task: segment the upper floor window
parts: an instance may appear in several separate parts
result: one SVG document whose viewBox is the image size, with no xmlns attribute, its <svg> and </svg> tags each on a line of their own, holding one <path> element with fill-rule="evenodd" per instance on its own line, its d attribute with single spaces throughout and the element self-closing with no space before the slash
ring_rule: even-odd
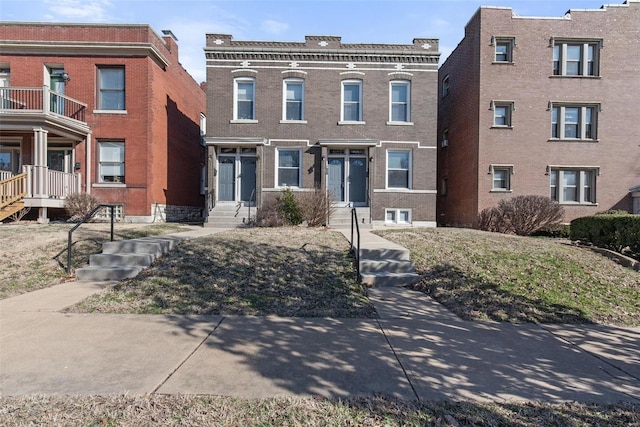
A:
<svg viewBox="0 0 640 427">
<path fill-rule="evenodd" d="M 555 139 L 566 139 L 593 140 L 597 140 L 597 106 L 591 105 L 573 105 L 575 104 L 560 105 L 554 104 L 552 108 L 551 133 L 551 137 Z"/>
<path fill-rule="evenodd" d="M 98 141 L 99 151 L 98 149 L 99 163 L 99 183 L 125 183 L 125 145 L 123 141 Z"/>
<path fill-rule="evenodd" d="M 102 67 L 98 67 L 98 82 L 99 86 L 98 97 L 98 110 L 126 110 L 125 97 L 125 68 L 122 66 L 114 66 Z"/>
<path fill-rule="evenodd" d="M 501 191 L 505 192 L 511 191 L 511 176 L 513 173 L 513 165 L 490 165 L 490 172 L 492 176 L 492 192 L 499 192 Z"/>
<path fill-rule="evenodd" d="M 560 76 L 599 76 L 599 54 L 600 42 L 555 41 L 553 47 L 553 74 Z"/>
<path fill-rule="evenodd" d="M 550 170 L 550 197 L 554 200 L 560 203 L 565 203 L 592 204 L 596 203 L 596 191 L 595 193 L 597 169 L 587 169 L 559 168 Z"/>
<path fill-rule="evenodd" d="M 493 127 L 512 127 L 512 112 L 514 109 L 514 103 L 510 101 L 492 101 L 492 106 L 494 113 Z"/>
<path fill-rule="evenodd" d="M 450 130 L 446 129 L 442 132 L 441 147 L 443 148 L 448 147 L 449 143 L 449 131 Z"/>
<path fill-rule="evenodd" d="M 233 120 L 255 120 L 255 79 L 243 77 L 245 78 L 236 78 L 234 81 L 234 103 Z"/>
<path fill-rule="evenodd" d="M 402 188 L 407 189 L 411 188 L 411 151 L 407 150 L 394 150 L 387 152 L 387 188 Z"/>
<path fill-rule="evenodd" d="M 495 37 L 494 40 L 495 51 L 494 62 L 510 63 L 513 62 L 513 48 L 515 43 L 513 38 L 505 38 Z"/>
<path fill-rule="evenodd" d="M 286 79 L 284 82 L 284 97 L 283 120 L 290 121 L 304 121 L 304 81 L 300 79 Z"/>
<path fill-rule="evenodd" d="M 410 81 L 392 81 L 390 84 L 390 122 L 411 122 L 410 101 Z"/>
<path fill-rule="evenodd" d="M 448 95 L 450 91 L 450 86 L 449 75 L 447 75 L 443 78 L 442 83 L 442 97 L 444 97 Z"/>
<path fill-rule="evenodd" d="M 342 82 L 342 114 L 341 121 L 352 122 L 358 122 L 362 121 L 362 80 L 346 80 Z"/>
</svg>

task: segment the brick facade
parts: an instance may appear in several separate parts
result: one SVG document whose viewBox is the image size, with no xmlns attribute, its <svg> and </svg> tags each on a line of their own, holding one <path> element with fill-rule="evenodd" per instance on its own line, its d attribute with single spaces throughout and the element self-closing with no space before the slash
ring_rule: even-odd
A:
<svg viewBox="0 0 640 427">
<path fill-rule="evenodd" d="M 64 135 L 49 131 L 47 150 L 59 145 L 72 149 L 74 162 L 80 166 L 74 171 L 82 175 L 82 191 L 96 196 L 101 202 L 123 204 L 125 220 L 146 222 L 161 219 L 154 217 L 153 207 L 157 205 L 167 206 L 167 213 L 192 211 L 183 218 L 166 214 L 162 219 L 181 220 L 203 215 L 204 197 L 201 193 L 201 182 L 206 160 L 206 148 L 201 144 L 200 117 L 205 111 L 205 92 L 180 64 L 176 40 L 169 31 L 161 37 L 147 25 L 87 24 L 50 24 L 5 22 L 0 25 L 0 68 L 10 71 L 10 86 L 37 88 L 49 84 L 49 69 L 64 69 L 71 78 L 64 86 L 64 94 L 87 105 L 85 120 L 91 132 L 82 139 L 70 140 Z M 98 68 L 109 66 L 124 67 L 125 108 L 121 110 L 99 110 Z M 99 180 L 99 142 L 110 140 L 124 142 L 125 183 L 106 183 Z M 0 127 L 0 144 L 17 136 L 22 138 L 23 165 L 33 163 L 32 146 L 33 132 L 28 122 L 21 132 L 7 124 Z"/>
<path fill-rule="evenodd" d="M 511 8 L 481 7 L 466 25 L 464 38 L 439 70 L 440 93 L 438 133 L 441 140 L 448 131 L 448 146 L 438 148 L 440 192 L 438 196 L 438 223 L 445 225 L 470 226 L 480 210 L 496 205 L 500 199 L 521 195 L 535 194 L 549 196 L 555 179 L 556 196 L 564 207 L 566 221 L 610 209 L 632 210 L 632 188 L 640 184 L 640 150 L 636 141 L 640 132 L 640 122 L 634 119 L 640 82 L 635 76 L 640 68 L 640 1 L 630 0 L 624 4 L 603 6 L 600 10 L 571 10 L 562 18 L 533 18 L 514 15 Z M 496 106 L 509 105 L 510 126 L 495 125 Z M 510 171 L 508 188 L 494 188 L 500 177 L 492 173 L 492 165 L 494 169 L 506 168 Z M 555 110 L 560 117 L 557 135 L 552 134 L 552 119 Z M 508 58 L 496 56 L 499 44 L 511 51 Z M 568 49 L 581 53 L 580 64 L 572 63 Z M 554 75 L 554 52 L 559 55 L 559 71 Z M 449 93 L 443 96 L 443 81 L 448 75 Z M 593 65 L 588 64 L 590 56 L 594 58 Z"/>
<path fill-rule="evenodd" d="M 207 143 L 209 147 L 209 187 L 212 204 L 249 202 L 239 188 L 222 184 L 219 157 L 226 154 L 230 174 L 233 160 L 229 156 L 235 151 L 236 185 L 242 186 L 241 160 L 243 149 L 249 156 L 255 149 L 257 205 L 284 187 L 278 180 L 279 151 L 288 148 L 300 150 L 300 181 L 291 186 L 294 191 L 327 190 L 331 187 L 338 206 L 363 206 L 371 208 L 369 222 L 385 225 L 387 209 L 409 210 L 412 225 L 435 225 L 437 92 L 438 39 L 416 39 L 409 45 L 349 44 L 334 36 L 307 36 L 304 42 L 274 42 L 234 41 L 230 35 L 207 34 Z M 408 153 L 410 177 L 407 188 L 395 188 L 387 183 L 387 153 L 394 150 Z M 255 114 L 249 121 L 233 117 L 238 94 L 234 91 L 235 83 L 244 79 L 254 83 Z M 303 84 L 303 115 L 295 120 L 286 120 L 284 108 L 284 85 L 287 78 Z M 410 95 L 407 103 L 410 116 L 400 121 L 390 120 L 390 95 L 392 82 L 406 84 Z M 343 120 L 343 82 L 359 82 L 361 116 L 354 120 Z"/>
</svg>

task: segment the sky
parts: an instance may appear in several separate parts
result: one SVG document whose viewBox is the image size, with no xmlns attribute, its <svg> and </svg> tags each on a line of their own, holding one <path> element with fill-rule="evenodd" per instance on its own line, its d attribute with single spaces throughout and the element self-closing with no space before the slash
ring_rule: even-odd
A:
<svg viewBox="0 0 640 427">
<path fill-rule="evenodd" d="M 436 38 L 440 40 L 441 64 L 463 38 L 465 25 L 480 6 L 509 6 L 519 16 L 561 17 L 570 9 L 598 9 L 603 3 L 622 4 L 623 0 L 384 0 L 124 0 L 0 0 L 0 20 L 5 21 L 149 24 L 159 35 L 164 30 L 171 30 L 178 40 L 180 62 L 198 83 L 206 80 L 204 49 L 206 33 L 231 34 L 235 40 L 266 40 L 303 42 L 306 35 L 325 35 L 342 36 L 342 43 L 384 43 L 411 44 L 414 38 Z"/>
</svg>

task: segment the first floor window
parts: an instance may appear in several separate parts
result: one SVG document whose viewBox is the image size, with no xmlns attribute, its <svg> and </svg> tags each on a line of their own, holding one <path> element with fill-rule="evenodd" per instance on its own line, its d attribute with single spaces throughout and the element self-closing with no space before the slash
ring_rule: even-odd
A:
<svg viewBox="0 0 640 427">
<path fill-rule="evenodd" d="M 301 151 L 298 149 L 278 149 L 278 175 L 277 182 L 279 187 L 300 187 L 300 171 Z"/>
<path fill-rule="evenodd" d="M 121 66 L 106 66 L 98 68 L 98 83 L 99 87 L 98 94 L 98 110 L 125 110 L 125 68 Z"/>
<path fill-rule="evenodd" d="M 239 78 L 235 80 L 234 91 L 234 120 L 255 120 L 255 80 L 252 78 Z"/>
<path fill-rule="evenodd" d="M 511 177 L 513 169 L 512 166 L 493 166 L 493 164 L 491 168 L 492 178 L 492 191 L 511 191 Z"/>
<path fill-rule="evenodd" d="M 597 126 L 597 107 L 592 105 L 576 105 L 570 104 L 568 105 L 554 105 L 552 108 L 551 133 L 551 137 L 555 139 L 568 139 L 591 140 L 597 139 L 597 134 L 596 130 Z"/>
<path fill-rule="evenodd" d="M 411 176 L 411 151 L 388 151 L 387 156 L 387 188 L 400 188 L 409 189 L 411 184 L 410 180 Z"/>
<path fill-rule="evenodd" d="M 596 170 L 592 169 L 552 169 L 550 172 L 550 197 L 554 200 L 560 203 L 574 203 L 591 204 L 596 203 L 595 194 L 595 188 Z"/>
<path fill-rule="evenodd" d="M 99 141 L 99 182 L 104 183 L 125 183 L 125 149 L 124 142 L 120 141 Z"/>
</svg>

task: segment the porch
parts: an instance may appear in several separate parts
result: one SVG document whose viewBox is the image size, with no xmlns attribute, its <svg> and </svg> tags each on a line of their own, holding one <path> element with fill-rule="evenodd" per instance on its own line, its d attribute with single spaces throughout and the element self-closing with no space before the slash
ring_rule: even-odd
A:
<svg viewBox="0 0 640 427">
<path fill-rule="evenodd" d="M 37 88 L 15 87 L 0 87 L 0 221 L 7 218 L 25 208 L 39 208 L 38 220 L 42 222 L 48 221 L 47 208 L 62 208 L 66 197 L 82 191 L 82 176 L 79 171 L 81 164 L 76 157 L 77 145 L 84 144 L 86 188 L 90 188 L 90 146 L 91 130 L 85 119 L 87 105 L 63 94 L 53 91 L 47 86 Z"/>
</svg>

